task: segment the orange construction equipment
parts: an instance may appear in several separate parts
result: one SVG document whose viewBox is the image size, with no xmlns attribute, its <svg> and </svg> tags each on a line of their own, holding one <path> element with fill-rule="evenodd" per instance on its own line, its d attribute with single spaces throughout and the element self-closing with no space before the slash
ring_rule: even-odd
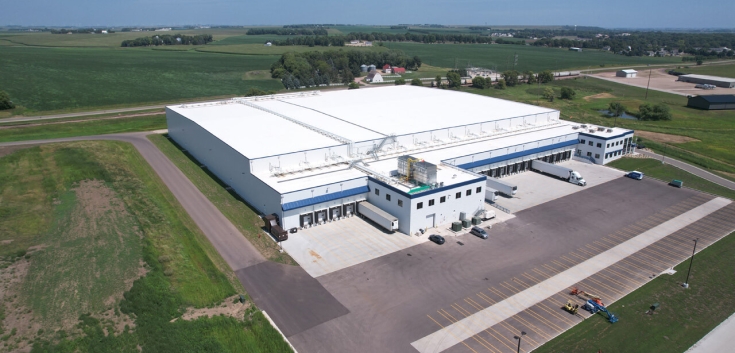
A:
<svg viewBox="0 0 735 353">
<path fill-rule="evenodd" d="M 602 306 L 604 306 L 603 302 L 601 301 L 601 297 L 593 294 L 591 293 L 587 293 L 578 289 L 577 287 L 573 287 L 572 292 L 571 290 L 570 295 L 574 295 L 582 299 L 587 300 L 591 300 L 598 304 Z"/>
</svg>

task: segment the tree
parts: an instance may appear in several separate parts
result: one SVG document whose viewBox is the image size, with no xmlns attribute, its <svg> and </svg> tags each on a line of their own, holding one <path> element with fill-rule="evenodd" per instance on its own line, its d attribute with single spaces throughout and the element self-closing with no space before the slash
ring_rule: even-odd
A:
<svg viewBox="0 0 735 353">
<path fill-rule="evenodd" d="M 406 83 L 405 79 L 401 78 L 400 78 L 396 80 L 395 81 L 395 85 L 405 85 Z"/>
<path fill-rule="evenodd" d="M 539 82 L 544 83 L 548 83 L 553 81 L 554 80 L 554 76 L 552 72 L 550 70 L 547 70 L 543 71 L 538 74 L 538 78 Z"/>
<path fill-rule="evenodd" d="M 622 116 L 622 114 L 626 112 L 626 107 L 621 104 L 622 103 L 616 102 L 611 102 L 610 104 L 609 102 L 608 110 L 612 116 L 617 117 Z"/>
<path fill-rule="evenodd" d="M 450 71 L 447 74 L 448 86 L 449 88 L 458 89 L 461 85 L 461 78 L 458 72 Z"/>
<path fill-rule="evenodd" d="M 414 64 L 417 70 L 418 69 L 420 68 L 422 64 L 422 60 L 418 56 L 414 56 L 413 59 Z"/>
<path fill-rule="evenodd" d="M 415 79 L 411 80 L 411 85 L 416 86 L 423 86 L 423 85 L 422 81 L 418 78 L 413 78 Z"/>
<path fill-rule="evenodd" d="M 560 94 L 561 99 L 566 99 L 570 100 L 575 98 L 574 97 L 576 96 L 576 90 L 575 92 L 572 88 L 566 87 L 562 87 L 561 90 L 561 96 Z"/>
<path fill-rule="evenodd" d="M 355 89 L 359 89 L 359 85 L 358 83 L 353 81 L 348 84 L 348 90 Z"/>
<path fill-rule="evenodd" d="M 505 89 L 506 87 L 506 83 L 504 79 L 499 79 L 496 84 L 495 87 L 497 89 Z"/>
<path fill-rule="evenodd" d="M 533 72 L 533 71 L 528 70 L 524 75 L 528 85 L 535 83 L 536 82 L 536 78 Z"/>
<path fill-rule="evenodd" d="M 442 80 L 440 75 L 437 75 L 435 79 L 436 83 L 436 86 L 438 87 L 442 86 L 441 85 Z"/>
<path fill-rule="evenodd" d="M 482 89 L 487 88 L 487 84 L 486 79 L 480 76 L 477 76 L 472 79 L 472 86 L 476 88 Z"/>
<path fill-rule="evenodd" d="M 349 84 L 350 82 L 354 82 L 354 77 L 351 71 L 349 70 L 345 70 L 345 71 L 342 75 L 342 82 L 346 84 Z"/>
<path fill-rule="evenodd" d="M 543 92 L 543 97 L 551 102 L 553 102 L 554 96 L 554 90 L 550 87 L 546 87 Z"/>
<path fill-rule="evenodd" d="M 648 103 L 643 103 L 639 108 L 639 114 L 638 119 L 641 120 L 648 121 L 671 120 L 672 116 L 669 107 L 663 103 L 659 103 L 655 105 L 652 105 Z"/>
<path fill-rule="evenodd" d="M 510 70 L 503 72 L 502 76 L 507 86 L 510 87 L 516 86 L 519 82 L 518 75 L 519 77 L 519 75 L 518 71 L 513 70 Z"/>
<path fill-rule="evenodd" d="M 11 101 L 9 95 L 4 91 L 0 91 L 0 110 L 14 109 L 15 108 L 15 104 Z"/>
</svg>

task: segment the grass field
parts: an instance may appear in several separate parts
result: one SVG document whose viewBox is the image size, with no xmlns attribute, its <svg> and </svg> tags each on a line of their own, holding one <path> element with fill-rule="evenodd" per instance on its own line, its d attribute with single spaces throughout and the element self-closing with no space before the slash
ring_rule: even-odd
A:
<svg viewBox="0 0 735 353">
<path fill-rule="evenodd" d="M 4 33 L 0 32 L 0 40 L 9 41 L 17 45 L 57 47 L 120 47 L 123 41 L 142 37 L 159 35 L 161 32 L 119 32 L 108 34 L 52 34 L 47 32 L 43 33 Z M 231 29 L 204 29 L 173 31 L 163 34 L 182 34 L 187 35 L 212 34 L 215 41 L 221 40 L 232 36 L 243 35 L 248 29 L 239 28 L 233 28 Z"/>
<path fill-rule="evenodd" d="M 20 112 L 89 110 L 102 107 L 120 107 L 153 103 L 190 100 L 208 97 L 244 95 L 251 87 L 266 90 L 279 90 L 283 85 L 271 79 L 243 81 L 241 76 L 246 72 L 254 70 L 268 70 L 278 56 L 262 55 L 228 55 L 188 51 L 184 52 L 153 50 L 145 48 L 120 48 L 112 49 L 4 47 L 0 54 L 0 89 L 7 91 L 16 105 L 23 107 L 15 110 Z"/>
<path fill-rule="evenodd" d="M 686 68 L 676 69 L 679 71 L 687 73 L 717 76 L 735 78 L 735 64 L 729 64 L 727 65 L 717 65 L 695 66 L 691 66 Z"/>
<path fill-rule="evenodd" d="M 263 222 L 258 216 L 257 212 L 252 209 L 234 192 L 228 192 L 218 178 L 200 167 L 191 156 L 182 151 L 175 143 L 164 135 L 150 135 L 149 138 L 197 187 L 248 239 L 265 257 L 272 261 L 293 265 L 298 265 L 287 253 L 280 253 L 276 244 L 273 240 L 263 235 L 261 228 Z"/>
<path fill-rule="evenodd" d="M 306 52 L 315 51 L 338 50 L 380 51 L 388 50 L 384 47 L 377 46 L 371 47 L 319 47 L 297 46 L 265 46 L 262 44 L 234 44 L 230 45 L 208 46 L 200 46 L 195 51 L 211 53 L 236 54 L 247 55 L 280 55 L 289 52 Z"/>
<path fill-rule="evenodd" d="M 675 143 L 663 141 L 658 143 L 674 146 L 680 152 L 676 157 L 704 167 L 734 173 L 735 167 L 729 165 L 735 160 L 735 151 L 731 147 L 735 142 L 731 131 L 735 131 L 735 120 L 730 111 L 703 111 L 686 108 L 687 97 L 656 91 L 649 91 L 647 101 L 645 97 L 645 89 L 591 78 L 580 79 L 558 80 L 550 84 L 558 96 L 561 86 L 576 89 L 577 95 L 574 100 L 565 100 L 557 99 L 553 102 L 544 101 L 540 96 L 546 86 L 522 85 L 504 90 L 463 88 L 469 92 L 518 101 L 530 104 L 537 104 L 560 110 L 563 118 L 569 120 L 609 126 L 615 125 L 636 130 L 642 130 L 689 137 L 695 140 L 683 143 Z M 670 121 L 641 121 L 607 117 L 597 111 L 607 108 L 609 102 L 620 102 L 630 110 L 636 111 L 640 105 L 646 102 L 653 103 L 665 103 L 670 107 L 674 118 Z M 655 143 L 648 146 L 655 149 Z"/>
<path fill-rule="evenodd" d="M 535 72 L 544 70 L 577 69 L 598 68 L 602 65 L 611 66 L 637 64 L 660 64 L 680 62 L 681 59 L 673 58 L 628 57 L 600 51 L 594 51 L 572 52 L 565 49 L 548 48 L 518 45 L 456 44 L 389 43 L 384 43 L 388 48 L 402 50 L 410 55 L 418 55 L 424 63 L 434 66 L 455 68 L 455 58 L 457 67 L 464 69 L 468 64 L 503 71 L 513 67 L 514 54 L 519 55 L 516 70 L 522 71 L 531 70 Z"/>
<path fill-rule="evenodd" d="M 47 145 L 24 149 L 0 158 L 0 256 L 0 278 L 12 280 L 3 293 L 16 292 L 2 301 L 0 333 L 7 332 L 0 344 L 0 351 L 16 351 L 33 344 L 33 352 L 133 352 L 144 351 L 167 352 L 199 351 L 220 352 L 250 351 L 255 352 L 289 351 L 289 347 L 256 309 L 249 310 L 243 318 L 220 317 L 170 321 L 181 316 L 182 308 L 213 306 L 242 289 L 230 270 L 144 159 L 129 143 L 96 141 Z"/>
<path fill-rule="evenodd" d="M 158 130 L 167 128 L 165 114 L 158 115 L 115 119 L 95 120 L 76 122 L 58 123 L 54 121 L 46 121 L 43 125 L 23 127 L 25 126 L 15 126 L 11 128 L 3 128 L 0 125 L 0 142 L 46 139 L 79 136 L 86 136 L 115 133 Z"/>
</svg>

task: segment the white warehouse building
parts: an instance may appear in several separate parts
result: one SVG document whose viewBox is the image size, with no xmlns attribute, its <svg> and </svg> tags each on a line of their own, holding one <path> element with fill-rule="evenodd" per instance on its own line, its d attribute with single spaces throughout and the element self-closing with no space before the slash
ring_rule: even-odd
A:
<svg viewBox="0 0 735 353">
<path fill-rule="evenodd" d="M 620 129 L 598 129 L 561 120 L 557 110 L 460 92 L 409 86 L 392 86 L 383 88 L 337 91 L 323 93 L 318 91 L 233 99 L 219 102 L 170 106 L 166 109 L 169 136 L 262 214 L 275 214 L 284 229 L 305 227 L 355 214 L 358 202 L 369 202 L 397 218 L 399 231 L 407 234 L 457 221 L 462 212 L 471 217 L 485 208 L 485 178 L 498 177 L 530 169 L 530 160 L 539 159 L 554 162 L 571 158 L 573 154 L 603 164 L 613 158 L 587 157 L 587 140 L 605 142 L 607 146 L 592 154 L 629 153 L 633 131 Z M 398 166 L 406 161 L 409 155 L 414 166 L 425 168 L 420 173 Z"/>
</svg>

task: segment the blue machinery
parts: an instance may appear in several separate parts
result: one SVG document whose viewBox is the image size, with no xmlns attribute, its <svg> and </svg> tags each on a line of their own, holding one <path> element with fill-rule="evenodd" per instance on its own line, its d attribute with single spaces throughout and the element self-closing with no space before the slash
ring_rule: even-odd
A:
<svg viewBox="0 0 735 353">
<path fill-rule="evenodd" d="M 608 317 L 609 322 L 614 323 L 618 321 L 619 319 L 617 316 L 607 310 L 605 306 L 603 306 L 592 300 L 587 300 L 587 301 L 583 307 L 584 309 L 589 311 L 590 313 L 595 314 L 600 311 L 604 312 Z"/>
</svg>

